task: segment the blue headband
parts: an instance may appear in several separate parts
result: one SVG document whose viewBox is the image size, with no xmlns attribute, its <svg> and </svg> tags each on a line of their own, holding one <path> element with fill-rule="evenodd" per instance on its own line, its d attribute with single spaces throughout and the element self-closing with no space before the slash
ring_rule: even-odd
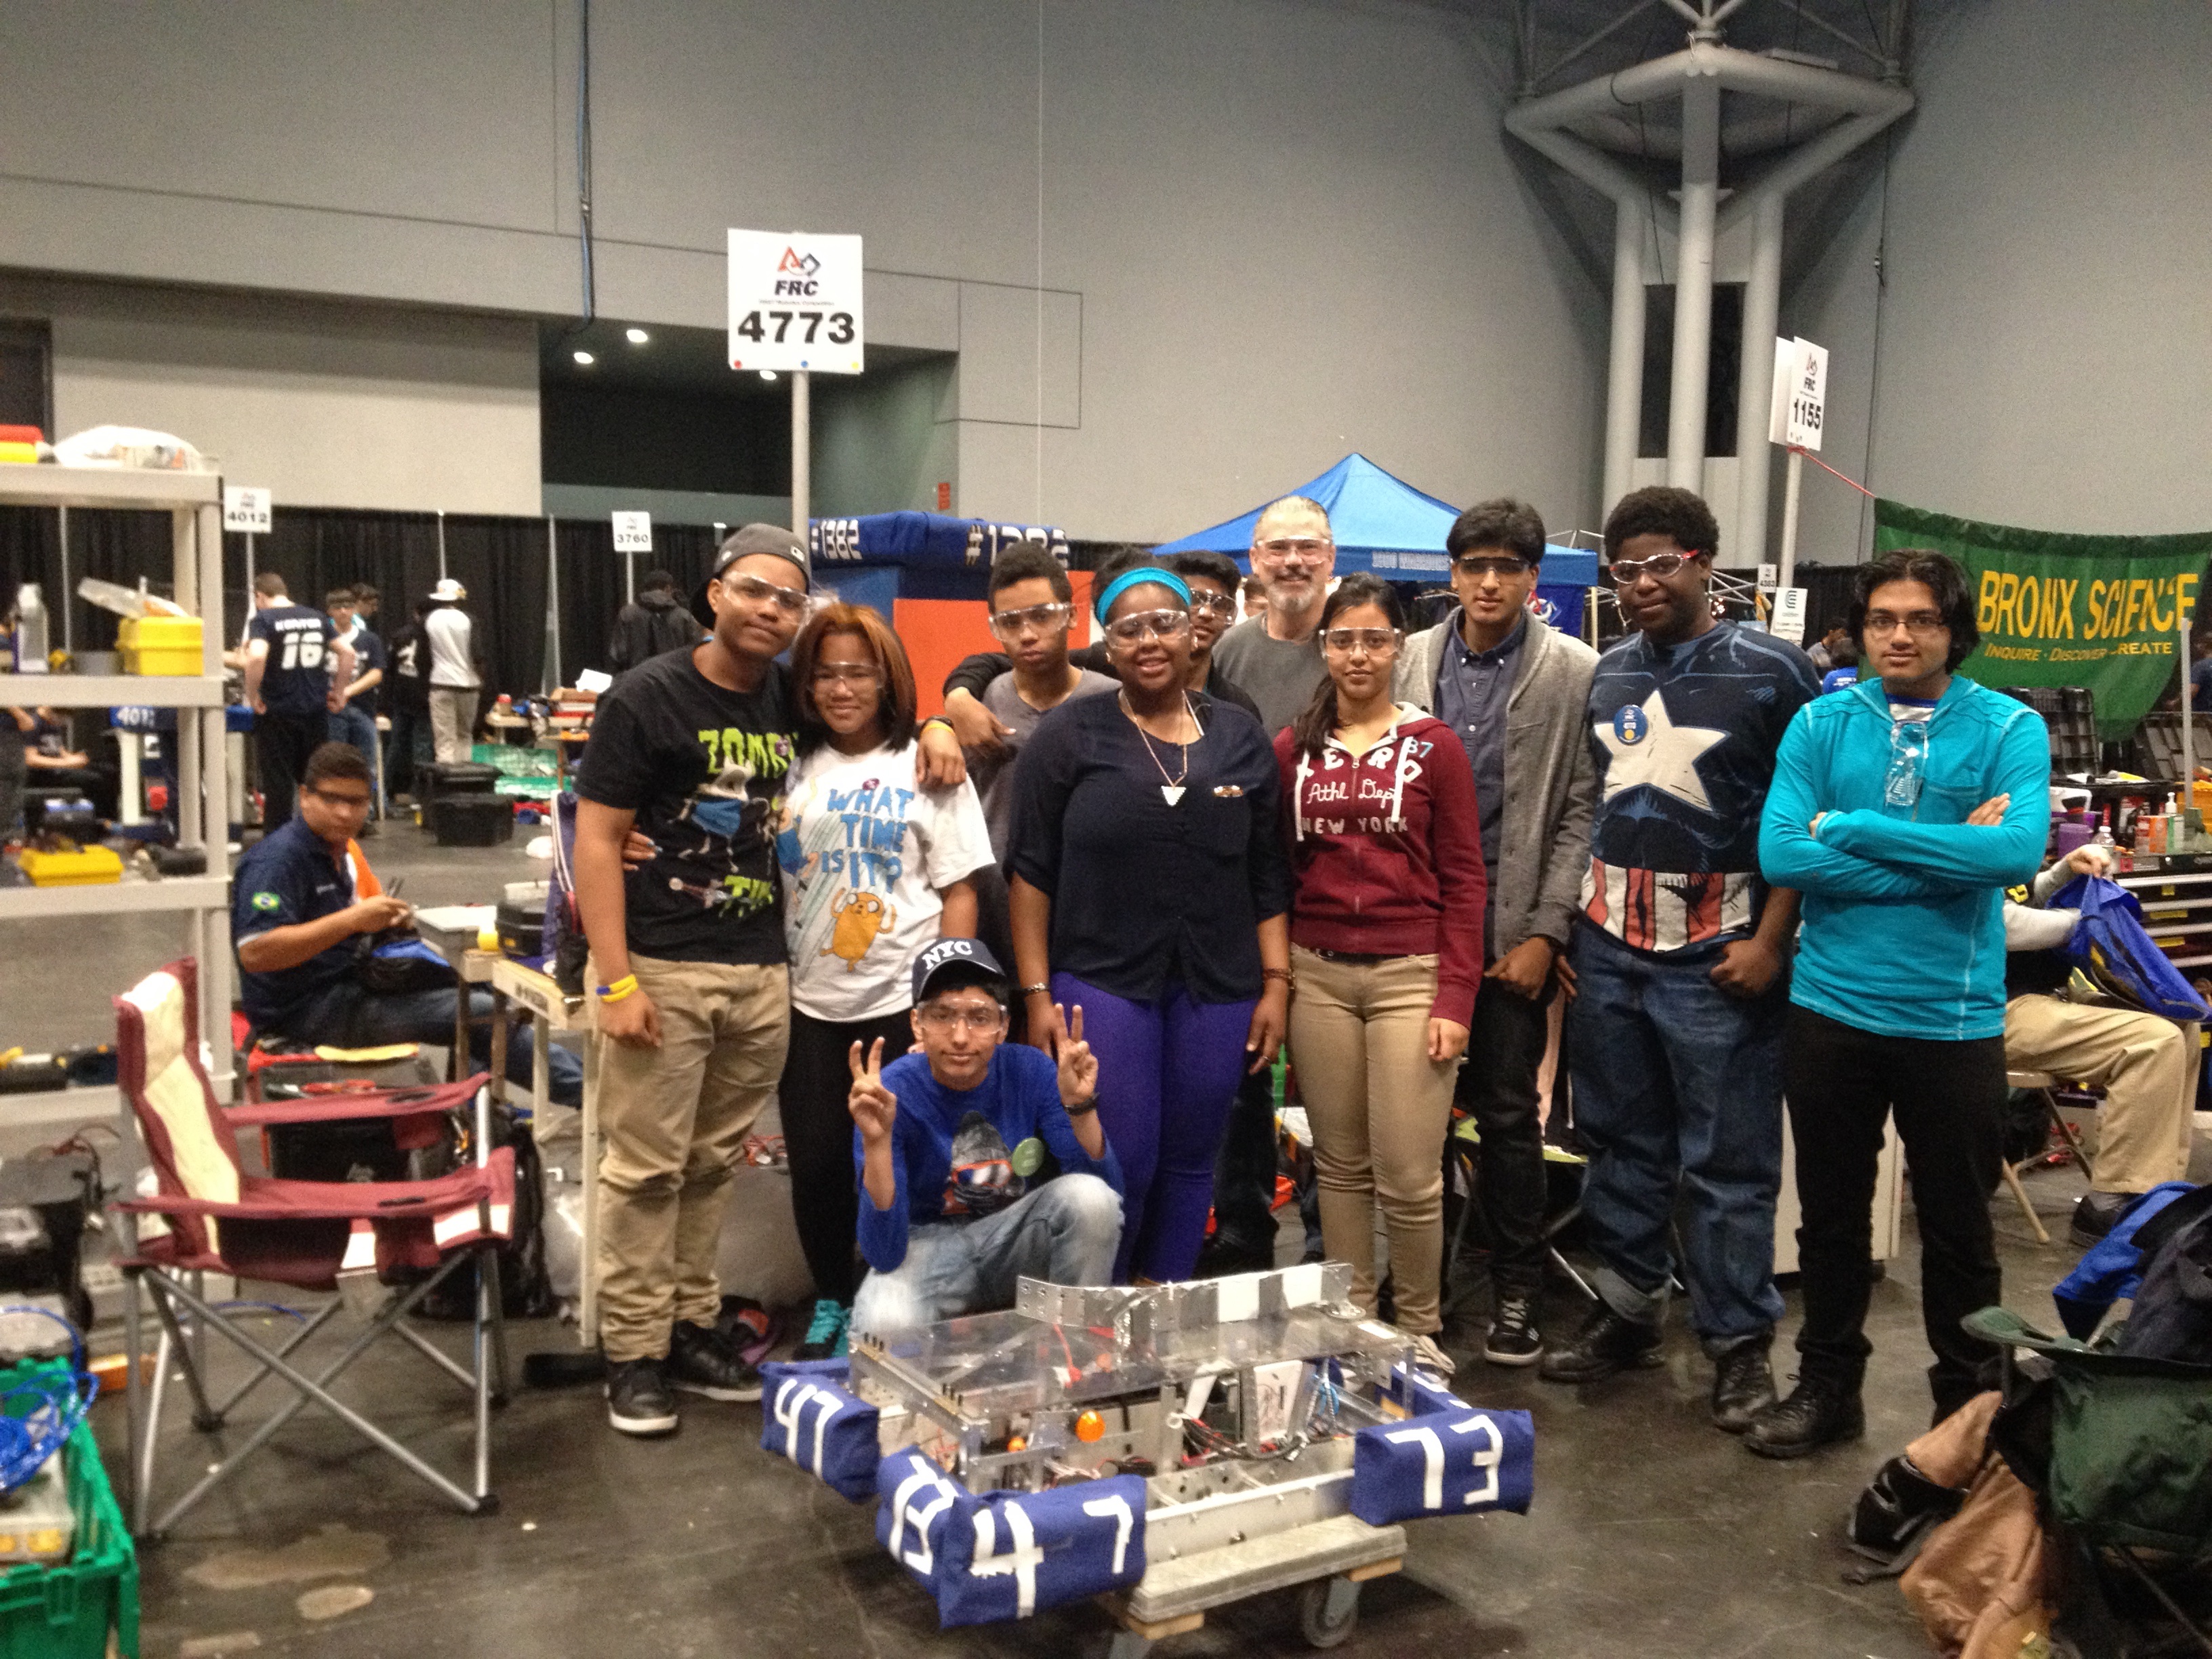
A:
<svg viewBox="0 0 2212 1659">
<path fill-rule="evenodd" d="M 1164 586 L 1178 595 L 1188 607 L 1191 600 L 1191 591 L 1182 577 L 1170 570 L 1154 566 L 1137 566 L 1122 572 L 1108 583 L 1097 595 L 1094 604 L 1095 615 L 1101 623 L 1104 623 L 1112 603 L 1125 591 L 1135 586 L 1154 584 Z"/>
</svg>

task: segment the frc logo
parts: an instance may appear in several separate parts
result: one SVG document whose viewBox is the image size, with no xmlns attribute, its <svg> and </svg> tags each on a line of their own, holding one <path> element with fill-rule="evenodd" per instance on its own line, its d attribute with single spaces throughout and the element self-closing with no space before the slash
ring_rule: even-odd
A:
<svg viewBox="0 0 2212 1659">
<path fill-rule="evenodd" d="M 787 246 L 778 266 L 773 291 L 777 297 L 812 297 L 818 294 L 817 275 L 821 263 L 818 258 L 811 252 L 802 256 L 793 247 Z"/>
</svg>

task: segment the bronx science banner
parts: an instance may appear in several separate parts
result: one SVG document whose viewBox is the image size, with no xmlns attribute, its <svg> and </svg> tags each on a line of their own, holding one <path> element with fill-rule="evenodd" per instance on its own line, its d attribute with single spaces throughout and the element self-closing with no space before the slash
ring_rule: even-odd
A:
<svg viewBox="0 0 2212 1659">
<path fill-rule="evenodd" d="M 2212 542 L 2212 532 L 2149 537 L 2069 535 L 1972 521 L 1927 512 L 1884 499 L 1876 501 L 1875 551 L 1925 547 L 1950 555 L 1966 569 L 1976 599 L 1981 645 L 1962 665 L 1961 672 L 1988 686 L 2087 686 L 2094 694 L 2099 736 L 2106 741 L 2125 738 L 2172 680 L 2179 626 L 2193 616 Z"/>
</svg>

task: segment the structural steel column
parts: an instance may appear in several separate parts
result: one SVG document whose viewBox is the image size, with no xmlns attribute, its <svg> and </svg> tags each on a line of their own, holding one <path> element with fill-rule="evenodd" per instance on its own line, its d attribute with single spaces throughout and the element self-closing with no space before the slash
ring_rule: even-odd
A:
<svg viewBox="0 0 2212 1659">
<path fill-rule="evenodd" d="M 1771 479 L 1770 416 L 1784 240 L 1785 199 L 1779 192 L 1761 195 L 1754 207 L 1753 249 L 1744 302 L 1739 376 L 1736 447 L 1739 484 L 1739 513 L 1730 562 L 1763 562 Z"/>
<path fill-rule="evenodd" d="M 1692 74 L 1683 83 L 1680 226 L 1675 295 L 1667 478 L 1670 485 L 1702 490 L 1707 405 L 1715 221 L 1717 209 L 1721 88 L 1715 74 Z"/>
<path fill-rule="evenodd" d="M 1601 512 L 1607 512 L 1632 487 L 1641 428 L 1641 395 L 1646 331 L 1647 295 L 1644 279 L 1644 252 L 1647 227 L 1644 204 L 1623 198 L 1617 204 L 1608 385 Z"/>
</svg>

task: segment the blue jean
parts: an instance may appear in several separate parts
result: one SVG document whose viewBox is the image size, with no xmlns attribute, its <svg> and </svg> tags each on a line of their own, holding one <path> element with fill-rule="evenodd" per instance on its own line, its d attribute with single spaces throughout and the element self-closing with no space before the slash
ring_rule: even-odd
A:
<svg viewBox="0 0 2212 1659">
<path fill-rule="evenodd" d="M 329 717 L 329 741 L 346 744 L 354 747 L 370 764 L 373 779 L 378 769 L 380 738 L 375 728 L 374 716 L 357 702 L 352 702 Z M 378 802 L 380 817 L 381 803 Z"/>
<path fill-rule="evenodd" d="M 1011 1308 L 1021 1275 L 1071 1285 L 1107 1283 L 1122 1229 L 1122 1200 L 1104 1180 L 1085 1172 L 1058 1176 L 996 1214 L 965 1221 L 927 1223 L 910 1227 L 905 1260 L 892 1272 L 871 1271 L 860 1285 L 854 1306 L 853 1325 L 864 1334 L 880 1336 L 913 1330 L 963 1315 Z"/>
<path fill-rule="evenodd" d="M 1244 1048 L 1255 1003 L 1198 1004 L 1174 982 L 1157 1002 L 1137 1002 L 1114 995 L 1064 972 L 1050 980 L 1054 1002 L 1085 1010 L 1086 1040 L 1099 1061 L 1099 1120 L 1121 1164 L 1125 1183 L 1125 1224 L 1114 1272 L 1115 1283 L 1134 1275 L 1161 1283 L 1188 1279 L 1194 1269 L 1212 1203 L 1215 1164 L 1225 1123 L 1249 1056 Z"/>
<path fill-rule="evenodd" d="M 347 1048 L 365 1048 L 405 1041 L 450 1046 L 455 1026 L 457 988 L 440 988 L 395 994 L 377 994 L 349 979 L 330 985 L 273 1029 L 295 1041 Z M 549 1050 L 549 1098 L 556 1104 L 580 1106 L 582 1072 L 577 1058 L 556 1042 Z M 479 1067 L 489 1066 L 492 996 L 485 990 L 471 991 L 471 1057 Z M 532 1082 L 532 1043 L 510 1036 L 507 1068 L 508 1079 L 527 1089 Z"/>
<path fill-rule="evenodd" d="M 1577 922 L 1570 951 L 1579 992 L 1569 1012 L 1568 1043 L 1576 1131 L 1589 1158 L 1582 1206 L 1588 1235 L 1601 1264 L 1595 1282 L 1607 1304 L 1624 1318 L 1656 1323 L 1663 1311 L 1673 1261 L 1668 1231 L 1680 1191 L 1686 1199 L 1682 1246 L 1693 1327 L 1710 1352 L 1770 1334 L 1784 1307 L 1772 1280 L 1774 1217 L 1782 1156 L 1781 1037 L 1788 1004 L 1786 974 L 1758 999 L 1741 1000 L 1714 986 L 1709 975 L 1722 951 L 1717 942 L 1656 956 L 1632 949 L 1589 923 Z"/>
</svg>

